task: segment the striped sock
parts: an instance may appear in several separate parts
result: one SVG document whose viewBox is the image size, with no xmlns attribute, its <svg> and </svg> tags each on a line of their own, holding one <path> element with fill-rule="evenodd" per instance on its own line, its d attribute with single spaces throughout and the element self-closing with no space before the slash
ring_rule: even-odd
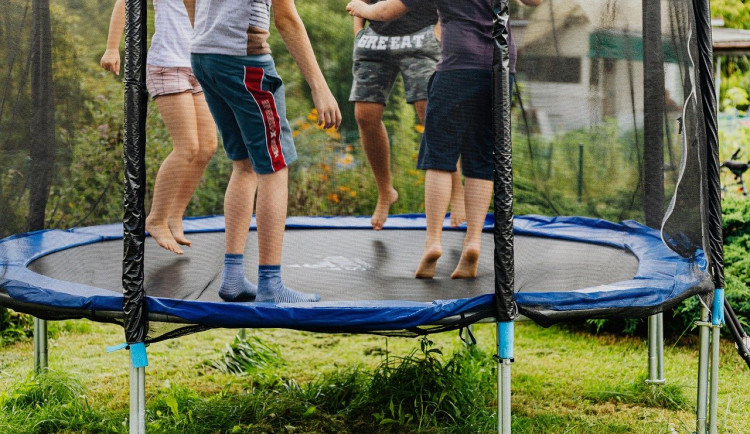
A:
<svg viewBox="0 0 750 434">
<path fill-rule="evenodd" d="M 320 300 L 319 295 L 300 292 L 290 289 L 283 285 L 281 278 L 281 270 L 280 265 L 260 265 L 258 273 L 258 295 L 256 299 L 257 302 L 288 303 L 311 302 L 316 302 Z"/>
<path fill-rule="evenodd" d="M 219 290 L 219 295 L 223 300 L 233 302 L 253 301 L 256 297 L 258 287 L 245 278 L 244 267 L 244 255 L 240 254 L 225 254 L 224 267 L 221 286 Z"/>
</svg>

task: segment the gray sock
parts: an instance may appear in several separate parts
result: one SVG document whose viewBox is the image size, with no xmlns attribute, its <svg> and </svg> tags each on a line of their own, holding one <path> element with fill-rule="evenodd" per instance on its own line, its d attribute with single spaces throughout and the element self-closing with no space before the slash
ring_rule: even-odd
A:
<svg viewBox="0 0 750 434">
<path fill-rule="evenodd" d="M 246 279 L 244 271 L 244 255 L 240 254 L 225 254 L 224 267 L 222 278 L 222 283 L 219 291 L 219 295 L 223 300 L 233 302 L 253 301 L 256 297 L 258 287 Z"/>
<path fill-rule="evenodd" d="M 257 302 L 289 303 L 310 302 L 316 302 L 320 300 L 320 295 L 300 292 L 290 289 L 283 285 L 281 278 L 280 265 L 260 265 L 258 273 L 258 295 L 256 299 Z"/>
</svg>

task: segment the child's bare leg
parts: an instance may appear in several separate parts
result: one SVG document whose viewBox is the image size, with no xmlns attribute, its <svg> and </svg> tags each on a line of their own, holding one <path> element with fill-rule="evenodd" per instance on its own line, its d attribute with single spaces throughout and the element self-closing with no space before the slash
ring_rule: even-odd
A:
<svg viewBox="0 0 750 434">
<path fill-rule="evenodd" d="M 476 277 L 481 247 L 481 235 L 492 194 L 493 188 L 493 181 L 475 178 L 466 178 L 465 193 L 465 201 L 467 221 L 467 229 L 463 245 L 462 254 L 458 264 L 451 277 L 455 279 Z"/>
<path fill-rule="evenodd" d="M 457 165 L 457 171 L 452 174 L 452 186 L 450 202 L 450 207 L 451 215 L 450 219 L 452 227 L 457 227 L 466 221 L 466 215 L 464 205 L 464 194 L 460 168 L 460 161 Z M 427 100 L 419 100 L 414 102 L 414 108 L 422 124 L 425 125 Z"/>
<path fill-rule="evenodd" d="M 388 217 L 391 205 L 398 200 L 398 192 L 393 188 L 390 167 L 390 153 L 388 137 L 382 118 L 385 106 L 379 103 L 365 102 L 355 102 L 355 115 L 359 128 L 361 141 L 376 182 L 378 193 L 378 200 L 371 219 L 372 229 L 381 230 Z"/>
<path fill-rule="evenodd" d="M 160 96 L 155 99 L 161 116 L 173 141 L 173 150 L 162 163 L 156 177 L 151 207 L 146 223 L 146 229 L 161 247 L 178 254 L 183 254 L 182 250 L 172 234 L 168 224 L 169 214 L 182 182 L 182 178 L 188 169 L 198 150 L 197 132 L 192 107 L 192 96 L 188 93 L 180 93 Z"/>
<path fill-rule="evenodd" d="M 190 246 L 191 242 L 184 236 L 182 221 L 184 213 L 198 185 L 205 170 L 216 150 L 217 144 L 217 137 L 216 128 L 202 93 L 192 95 L 194 114 L 193 118 L 196 124 L 195 131 L 197 135 L 198 151 L 182 175 L 178 183 L 178 188 L 170 209 L 168 217 L 168 225 L 172 235 L 178 244 Z M 188 117 L 187 111 L 184 118 Z"/>
<path fill-rule="evenodd" d="M 316 294 L 308 294 L 290 289 L 283 285 L 281 278 L 281 263 L 283 239 L 286 221 L 288 193 L 288 169 L 284 168 L 274 173 L 259 175 L 256 219 L 258 239 L 259 262 L 258 281 L 258 292 L 256 301 L 261 302 L 291 303 L 319 301 L 320 297 Z"/>
<path fill-rule="evenodd" d="M 446 171 L 434 170 L 427 170 L 425 177 L 425 197 L 426 227 L 425 249 L 419 265 L 415 274 L 415 278 L 433 278 L 435 271 L 437 261 L 442 254 L 441 238 L 443 225 L 448 204 L 450 199 L 451 187 L 451 173 Z"/>
<path fill-rule="evenodd" d="M 225 194 L 224 202 L 226 247 L 225 254 L 243 254 L 253 213 L 255 194 L 258 184 L 258 178 L 252 167 L 249 159 L 232 161 L 233 169 Z"/>
<path fill-rule="evenodd" d="M 455 227 L 459 226 L 466 221 L 466 214 L 464 196 L 464 188 L 461 177 L 460 163 L 459 161 L 456 172 L 453 172 L 451 178 L 452 182 L 452 186 L 450 204 L 450 218 L 451 226 Z"/>
<path fill-rule="evenodd" d="M 233 161 L 233 170 L 224 198 L 226 250 L 221 286 L 218 293 L 222 299 L 228 301 L 250 301 L 256 298 L 257 286 L 248 281 L 245 276 L 244 265 L 244 251 L 253 212 L 255 194 L 257 186 L 257 177 L 248 158 L 243 160 Z"/>
</svg>

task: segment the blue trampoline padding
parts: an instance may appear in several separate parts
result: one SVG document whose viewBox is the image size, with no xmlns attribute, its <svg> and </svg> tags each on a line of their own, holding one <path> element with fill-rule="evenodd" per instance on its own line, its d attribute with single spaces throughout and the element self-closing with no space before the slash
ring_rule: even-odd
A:
<svg viewBox="0 0 750 434">
<path fill-rule="evenodd" d="M 592 309 L 619 309 L 624 308 L 658 306 L 681 297 L 687 292 L 698 287 L 710 288 L 710 279 L 706 271 L 707 263 L 703 250 L 699 249 L 692 258 L 683 258 L 669 249 L 662 241 L 660 232 L 634 221 L 615 223 L 604 220 L 581 217 L 524 216 L 514 220 L 514 234 L 556 238 L 563 240 L 585 242 L 628 250 L 639 259 L 638 271 L 633 279 L 595 287 L 573 290 L 566 292 L 521 292 L 514 295 L 519 306 L 557 311 L 570 311 Z"/>
<path fill-rule="evenodd" d="M 570 217 L 518 216 L 514 220 L 514 234 L 606 245 L 631 251 L 639 260 L 638 272 L 633 279 L 590 288 L 577 288 L 564 292 L 516 292 L 516 301 L 523 310 L 572 311 L 655 307 L 693 292 L 710 280 L 705 272 L 706 262 L 701 250 L 692 258 L 683 258 L 668 249 L 662 242 L 659 232 L 633 221 L 614 223 L 599 219 Z M 492 312 L 494 288 L 486 288 L 486 294 L 472 298 L 421 302 L 397 300 L 375 301 L 338 301 L 290 304 L 209 302 L 152 297 L 146 297 L 149 312 L 179 317 L 191 323 L 212 327 L 277 327 L 307 330 L 332 329 L 352 331 L 402 330 L 436 323 L 446 318 L 473 312 Z M 99 226 L 66 230 L 46 230 L 0 239 L 0 286 L 15 300 L 36 305 L 87 311 L 122 311 L 123 297 L 112 291 L 50 278 L 33 272 L 26 267 L 34 260 L 48 254 L 81 245 L 122 238 L 122 227 L 119 223 Z M 334 228 L 370 228 L 370 217 L 289 217 L 286 228 L 308 229 Z M 224 219 L 220 216 L 185 219 L 184 228 L 187 233 L 224 231 Z M 425 217 L 416 215 L 390 216 L 385 230 L 425 230 Z M 485 223 L 485 232 L 493 231 L 494 219 L 490 213 Z M 446 217 L 445 230 L 451 229 Z"/>
</svg>

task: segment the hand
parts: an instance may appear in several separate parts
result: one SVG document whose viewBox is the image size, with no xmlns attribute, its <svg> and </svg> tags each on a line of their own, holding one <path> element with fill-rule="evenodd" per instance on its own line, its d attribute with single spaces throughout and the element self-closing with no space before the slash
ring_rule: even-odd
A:
<svg viewBox="0 0 750 434">
<path fill-rule="evenodd" d="M 112 50 L 108 49 L 105 52 L 100 62 L 100 66 L 104 69 L 119 75 L 120 69 L 120 57 L 119 50 Z"/>
<path fill-rule="evenodd" d="M 351 16 L 365 18 L 363 15 L 369 6 L 368 4 L 361 0 L 352 0 L 346 7 L 346 9 Z"/>
<path fill-rule="evenodd" d="M 341 125 L 342 116 L 340 110 L 336 101 L 329 89 L 328 90 L 327 85 L 324 89 L 317 92 L 313 91 L 312 96 L 313 100 L 318 116 L 318 125 L 326 129 L 333 127 L 337 128 Z"/>
</svg>

